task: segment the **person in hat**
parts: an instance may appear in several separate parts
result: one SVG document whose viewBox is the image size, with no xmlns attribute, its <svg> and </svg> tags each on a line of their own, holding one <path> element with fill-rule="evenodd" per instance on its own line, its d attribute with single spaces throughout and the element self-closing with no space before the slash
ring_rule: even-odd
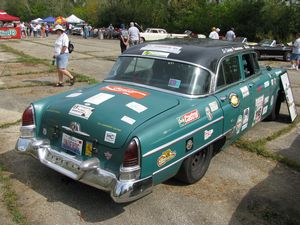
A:
<svg viewBox="0 0 300 225">
<path fill-rule="evenodd" d="M 218 28 L 213 27 L 212 30 L 209 35 L 209 38 L 212 39 L 218 40 L 219 38 L 219 34 L 217 33 L 221 30 Z"/>
<path fill-rule="evenodd" d="M 54 29 L 54 30 L 58 36 L 58 37 L 55 42 L 54 49 L 55 53 L 53 57 L 55 59 L 57 67 L 58 77 L 59 80 L 55 87 L 60 87 L 64 86 L 63 81 L 63 77 L 64 75 L 70 78 L 70 85 L 73 85 L 75 82 L 75 76 L 71 75 L 71 74 L 67 69 L 69 54 L 68 48 L 69 44 L 69 39 L 64 29 L 61 25 L 56 25 Z"/>
</svg>

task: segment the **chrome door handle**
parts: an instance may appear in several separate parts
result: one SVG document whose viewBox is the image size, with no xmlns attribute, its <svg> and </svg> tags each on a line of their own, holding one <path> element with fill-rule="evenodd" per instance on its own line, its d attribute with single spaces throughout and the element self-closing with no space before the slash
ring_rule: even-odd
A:
<svg viewBox="0 0 300 225">
<path fill-rule="evenodd" d="M 250 83 L 248 84 L 249 88 L 252 88 L 254 85 L 254 83 Z"/>
<path fill-rule="evenodd" d="M 223 102 L 225 102 L 227 98 L 227 96 L 223 96 L 219 98 L 221 99 L 220 100 Z"/>
</svg>

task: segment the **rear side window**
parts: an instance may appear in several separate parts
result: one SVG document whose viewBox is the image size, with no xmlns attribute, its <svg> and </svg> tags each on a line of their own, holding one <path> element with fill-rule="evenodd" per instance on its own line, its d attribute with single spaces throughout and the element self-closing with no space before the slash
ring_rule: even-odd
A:
<svg viewBox="0 0 300 225">
<path fill-rule="evenodd" d="M 259 72 L 259 66 L 256 57 L 257 56 L 253 53 L 249 54 L 246 54 L 242 56 L 242 62 L 243 70 L 245 77 L 246 78 L 250 77 Z"/>
<path fill-rule="evenodd" d="M 241 81 L 241 76 L 240 69 L 239 60 L 238 56 L 232 56 L 225 59 L 224 60 L 221 65 L 219 69 L 218 77 L 217 82 L 217 88 L 220 88 L 225 86 L 239 81 L 240 79 Z"/>
</svg>

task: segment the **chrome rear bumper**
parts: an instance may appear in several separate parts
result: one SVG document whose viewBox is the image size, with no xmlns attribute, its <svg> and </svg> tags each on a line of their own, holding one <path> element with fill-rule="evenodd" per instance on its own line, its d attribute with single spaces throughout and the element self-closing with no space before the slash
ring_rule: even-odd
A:
<svg viewBox="0 0 300 225">
<path fill-rule="evenodd" d="M 118 203 L 130 202 L 140 198 L 152 192 L 152 188 L 153 184 L 152 180 L 152 176 L 143 179 L 135 180 L 120 180 L 112 173 L 100 168 L 100 163 L 99 159 L 95 157 L 84 161 L 63 152 L 59 152 L 51 148 L 49 144 L 42 140 L 38 140 L 34 138 L 24 138 L 20 137 L 16 144 L 16 151 L 23 153 L 28 153 L 41 161 L 41 163 L 52 169 L 73 179 L 105 191 L 109 191 L 114 201 Z"/>
</svg>

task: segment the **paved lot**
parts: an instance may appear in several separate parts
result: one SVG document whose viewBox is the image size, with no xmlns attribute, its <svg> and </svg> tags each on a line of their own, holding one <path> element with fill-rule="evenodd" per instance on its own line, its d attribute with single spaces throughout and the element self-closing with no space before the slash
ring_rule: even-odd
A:
<svg viewBox="0 0 300 225">
<path fill-rule="evenodd" d="M 300 224 L 300 173 L 285 165 L 233 146 L 227 148 L 215 156 L 205 177 L 199 182 L 193 185 L 187 186 L 173 179 L 155 187 L 154 192 L 144 198 L 129 204 L 114 204 L 108 194 L 83 184 L 76 182 L 45 167 L 30 157 L 17 155 L 13 150 L 19 131 L 19 125 L 5 126 L 1 125 L 16 122 L 20 117 L 22 112 L 27 105 L 34 100 L 68 90 L 74 87 L 57 88 L 50 86 L 57 80 L 56 75 L 48 65 L 23 62 L 19 55 L 3 50 L 0 46 L 0 127 L 0 163 L 4 165 L 6 171 L 4 175 L 9 175 L 13 190 L 17 192 L 20 212 L 25 216 L 30 224 L 131 224 L 228 224 Z M 75 73 L 88 75 L 100 81 L 105 77 L 119 53 L 119 41 L 103 40 L 85 40 L 73 37 L 76 52 L 72 53 L 70 67 Z M 287 133 L 265 144 L 268 150 L 283 155 L 288 159 L 299 163 L 300 126 L 296 126 Z M 10 42 L 6 41 L 0 43 L 23 52 L 28 55 L 51 61 L 53 37 L 48 39 L 34 39 Z M 280 120 L 276 122 L 261 122 L 243 136 L 243 140 L 252 141 L 261 140 L 291 125 L 287 122 L 287 110 L 283 103 Z M 3 199 L 3 189 L 0 184 L 0 214 L 1 224 L 14 224 Z M 291 71 L 290 76 L 297 103 L 300 106 L 300 72 Z M 261 61 L 264 65 L 269 64 L 274 67 L 289 67 L 287 63 L 280 61 Z M 85 86 L 87 83 L 76 83 L 76 87 Z"/>
</svg>

